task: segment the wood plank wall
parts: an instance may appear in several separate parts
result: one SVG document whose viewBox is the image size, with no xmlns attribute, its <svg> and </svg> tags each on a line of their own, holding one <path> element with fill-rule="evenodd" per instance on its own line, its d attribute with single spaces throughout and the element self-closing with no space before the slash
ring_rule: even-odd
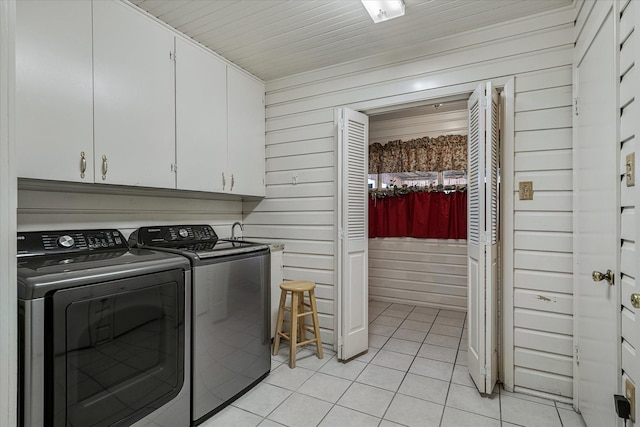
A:
<svg viewBox="0 0 640 427">
<path fill-rule="evenodd" d="M 370 299 L 413 305 L 427 306 L 465 311 L 467 310 L 467 240 L 417 239 L 408 238 L 381 238 L 369 239 L 369 291 Z"/>
<path fill-rule="evenodd" d="M 513 379 L 515 390 L 525 393 L 560 396 L 571 399 L 573 392 L 573 317 L 572 296 L 573 292 L 572 149 L 572 69 L 570 64 L 529 73 L 516 77 L 515 90 L 514 202 L 513 225 L 513 272 L 505 271 L 505 287 L 513 280 Z M 522 181 L 533 181 L 534 195 L 533 200 L 518 200 L 518 183 Z"/>
<path fill-rule="evenodd" d="M 53 184 L 40 183 L 18 190 L 18 231 L 26 231 L 101 228 L 117 228 L 127 237 L 137 227 L 170 224 L 210 224 L 221 238 L 230 236 L 232 223 L 242 220 L 242 200 L 229 198 L 216 199 L 194 193 L 148 189 L 144 190 L 113 188 L 109 189 L 86 186 L 79 187 L 72 184 L 57 183 Z M 50 188 L 37 189 L 39 184 Z"/>
<path fill-rule="evenodd" d="M 0 377 L 2 381 L 0 388 L 0 426 L 16 426 L 18 421 L 18 350 L 18 326 L 16 272 L 17 266 L 15 261 L 16 251 L 16 209 L 17 205 L 16 170 L 16 148 L 14 140 L 15 68 L 15 15 L 16 1 L 11 0 L 0 2 L 0 341 L 2 345 L 0 352 Z"/>
<path fill-rule="evenodd" d="M 366 59 L 267 82 L 267 169 L 266 200 L 243 204 L 250 235 L 266 239 L 279 237 L 286 243 L 284 279 L 309 279 L 318 282 L 323 340 L 333 340 L 335 280 L 335 164 L 336 160 L 334 108 L 342 106 L 369 113 L 379 109 L 470 93 L 479 82 L 491 79 L 498 85 L 504 84 L 511 75 L 516 77 L 517 104 L 515 157 L 504 161 L 515 163 L 515 176 L 504 176 L 503 180 L 534 180 L 535 200 L 504 207 L 503 214 L 512 217 L 513 228 L 504 231 L 514 235 L 514 247 L 505 248 L 504 258 L 513 258 L 514 270 L 504 272 L 504 287 L 513 287 L 517 283 L 517 296 L 510 306 L 517 304 L 517 326 L 510 329 L 515 345 L 503 350 L 512 354 L 518 350 L 515 386 L 551 396 L 571 396 L 571 292 L 571 232 L 572 228 L 571 167 L 571 99 L 574 11 L 566 9 L 434 41 L 423 45 L 413 61 L 394 63 L 384 54 Z M 545 305 L 536 297 L 548 294 L 554 303 Z"/>
<path fill-rule="evenodd" d="M 467 135 L 468 131 L 468 115 L 465 103 L 462 109 L 453 111 L 439 112 L 433 107 L 427 108 L 428 113 L 417 115 L 419 116 L 409 115 L 405 117 L 380 120 L 375 116 L 370 117 L 369 138 L 370 143 L 378 142 L 384 144 L 390 141 L 399 139 L 405 141 L 426 136 L 431 137 L 454 134 L 459 135 Z M 424 112 L 425 108 L 418 108 L 417 111 Z"/>
<path fill-rule="evenodd" d="M 622 335 L 621 346 L 622 377 L 620 394 L 625 394 L 625 380 L 630 380 L 637 389 L 640 379 L 640 368 L 638 364 L 638 350 L 640 346 L 638 339 L 638 310 L 631 305 L 630 298 L 631 294 L 640 292 L 636 279 L 638 270 L 638 257 L 636 253 L 637 227 L 636 205 L 639 181 L 632 187 L 627 187 L 625 176 L 626 155 L 637 152 L 637 145 L 635 134 L 637 123 L 637 103 L 634 98 L 638 93 L 638 72 L 634 62 L 638 51 L 635 29 L 640 15 L 640 8 L 636 1 L 626 0 L 614 3 L 614 9 L 618 18 L 618 28 L 619 68 L 620 83 L 618 89 L 618 94 L 620 117 L 619 127 L 620 167 L 620 190 L 621 210 L 620 231 L 621 235 L 620 258 L 621 297 L 621 331 Z M 636 408 L 640 399 L 636 397 Z"/>
</svg>

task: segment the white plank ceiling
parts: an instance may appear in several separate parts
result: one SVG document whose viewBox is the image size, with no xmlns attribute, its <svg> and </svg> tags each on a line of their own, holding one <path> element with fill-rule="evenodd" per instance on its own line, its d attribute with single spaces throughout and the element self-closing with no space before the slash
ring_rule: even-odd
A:
<svg viewBox="0 0 640 427">
<path fill-rule="evenodd" d="M 570 5 L 573 0 L 405 0 L 406 16 L 374 25 L 359 0 L 130 0 L 134 4 L 260 78 L 266 81 L 376 55 L 388 56 L 387 60 L 400 61 L 419 56 L 421 44 L 435 39 Z"/>
</svg>

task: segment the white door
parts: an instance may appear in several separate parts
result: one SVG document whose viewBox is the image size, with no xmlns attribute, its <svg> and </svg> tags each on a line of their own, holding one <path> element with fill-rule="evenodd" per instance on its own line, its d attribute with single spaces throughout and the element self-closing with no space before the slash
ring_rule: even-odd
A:
<svg viewBox="0 0 640 427">
<path fill-rule="evenodd" d="M 605 272 L 610 269 L 616 279 L 617 221 L 619 204 L 617 197 L 620 178 L 616 171 L 618 149 L 616 142 L 616 92 L 614 34 L 614 16 L 610 11 L 583 57 L 576 62 L 576 77 L 578 104 L 578 114 L 575 118 L 576 143 L 574 227 L 575 233 L 575 324 L 574 339 L 577 346 L 577 363 L 576 382 L 577 406 L 589 426 L 613 426 L 617 423 L 612 396 L 616 394 L 619 374 L 617 349 L 620 344 L 617 323 L 619 308 L 616 304 L 619 284 L 610 285 L 606 279 L 595 283 L 592 277 L 592 271 Z"/>
<path fill-rule="evenodd" d="M 490 395 L 497 380 L 497 275 L 498 174 L 498 94 L 489 82 L 478 85 L 468 102 L 469 117 L 468 154 L 468 302 L 468 370 L 479 392 Z"/>
<path fill-rule="evenodd" d="M 176 136 L 177 188 L 188 190 L 222 192 L 222 175 L 227 165 L 227 109 L 226 86 L 226 63 L 197 46 L 180 38 L 176 38 L 176 72 L 175 83 L 176 105 Z"/>
<path fill-rule="evenodd" d="M 16 130 L 17 168 L 19 177 L 93 183 L 93 92 L 91 2 L 66 1 L 62 2 L 40 1 L 21 1 L 16 3 Z"/>
<path fill-rule="evenodd" d="M 228 164 L 227 191 L 236 194 L 256 196 L 265 196 L 265 108 L 264 101 L 265 91 L 264 84 L 233 67 L 227 66 L 228 147 Z"/>
<path fill-rule="evenodd" d="M 175 174 L 173 168 L 175 160 L 174 65 L 173 58 L 174 36 L 171 31 L 134 10 L 132 6 L 122 2 L 97 1 L 93 4 L 94 66 L 94 99 L 95 183 L 101 183 L 169 188 L 175 188 Z"/>
<path fill-rule="evenodd" d="M 345 108 L 339 110 L 338 139 L 338 187 L 337 191 L 338 207 L 338 301 L 339 320 L 338 325 L 338 359 L 347 360 L 368 350 L 368 224 L 367 220 L 368 200 L 367 175 L 368 169 L 368 116 Z"/>
</svg>

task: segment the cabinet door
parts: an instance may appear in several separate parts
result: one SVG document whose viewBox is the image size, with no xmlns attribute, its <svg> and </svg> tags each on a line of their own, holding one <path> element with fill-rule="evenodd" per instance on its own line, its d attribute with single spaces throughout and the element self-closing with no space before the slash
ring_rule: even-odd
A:
<svg viewBox="0 0 640 427">
<path fill-rule="evenodd" d="M 230 183 L 223 175 L 227 164 L 227 131 L 226 64 L 211 54 L 187 41 L 176 38 L 176 139 L 177 189 L 219 192 L 229 188 Z"/>
<path fill-rule="evenodd" d="M 111 1 L 94 1 L 93 6 L 94 42 L 94 70 L 95 90 L 94 101 L 95 119 L 95 182 L 103 183 L 168 188 L 175 188 L 174 164 L 175 160 L 174 107 L 173 92 L 174 88 L 173 35 L 169 30 L 134 9 L 126 3 Z"/>
<path fill-rule="evenodd" d="M 92 47 L 91 2 L 63 1 L 21 1 L 16 3 L 16 125 L 17 169 L 19 177 L 84 182 L 93 182 Z M 83 152 L 86 162 L 81 161 Z M 83 164 L 87 169 L 82 173 Z"/>
<path fill-rule="evenodd" d="M 251 77 L 232 67 L 227 67 L 228 144 L 228 169 L 231 176 L 232 187 L 230 189 L 231 193 L 246 195 L 265 196 L 265 120 L 264 97 L 264 85 Z"/>
</svg>

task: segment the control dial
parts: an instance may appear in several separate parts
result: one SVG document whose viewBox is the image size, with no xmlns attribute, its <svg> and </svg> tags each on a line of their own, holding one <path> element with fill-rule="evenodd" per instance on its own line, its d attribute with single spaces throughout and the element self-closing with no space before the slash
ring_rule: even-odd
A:
<svg viewBox="0 0 640 427">
<path fill-rule="evenodd" d="M 71 236 L 67 235 L 63 235 L 58 238 L 57 242 L 58 246 L 65 248 L 69 248 L 73 246 L 75 242 L 74 243 L 74 239 Z"/>
<path fill-rule="evenodd" d="M 188 237 L 189 234 L 187 230 L 183 228 L 180 228 L 178 232 L 180 236 L 184 238 Z"/>
</svg>

